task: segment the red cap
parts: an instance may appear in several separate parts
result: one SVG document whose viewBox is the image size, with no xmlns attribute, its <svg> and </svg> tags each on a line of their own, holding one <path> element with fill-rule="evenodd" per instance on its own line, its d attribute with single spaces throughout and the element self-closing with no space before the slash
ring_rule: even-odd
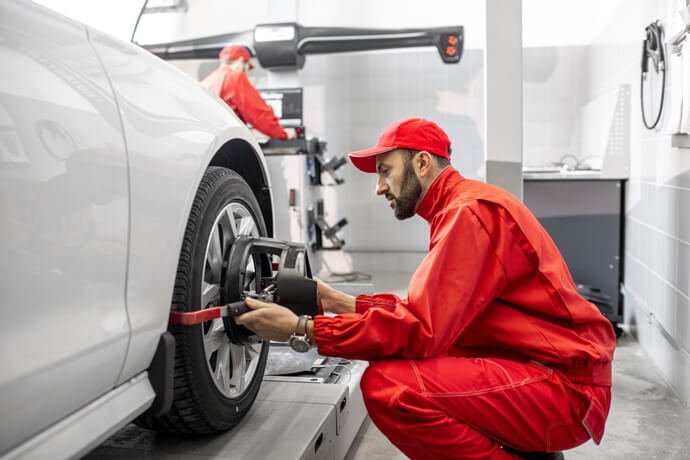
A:
<svg viewBox="0 0 690 460">
<path fill-rule="evenodd" d="M 218 59 L 222 61 L 229 60 L 236 60 L 240 58 L 244 59 L 245 61 L 249 63 L 249 69 L 253 69 L 254 67 L 251 63 L 251 56 L 249 52 L 245 46 L 239 45 L 227 45 L 219 52 Z"/>
<path fill-rule="evenodd" d="M 382 133 L 374 147 L 349 153 L 349 157 L 355 167 L 364 172 L 376 173 L 376 155 L 399 149 L 408 149 L 420 151 L 424 150 L 430 153 L 446 159 L 450 159 L 450 140 L 445 132 L 434 122 L 420 118 L 409 118 L 391 124 Z"/>
</svg>

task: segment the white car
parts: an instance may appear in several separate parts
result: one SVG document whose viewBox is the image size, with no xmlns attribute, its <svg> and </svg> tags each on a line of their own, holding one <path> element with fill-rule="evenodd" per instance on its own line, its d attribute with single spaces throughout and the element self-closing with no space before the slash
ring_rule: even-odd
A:
<svg viewBox="0 0 690 460">
<path fill-rule="evenodd" d="M 260 148 L 242 122 L 224 104 L 195 81 L 148 52 L 112 38 L 30 2 L 15 0 L 0 2 L 0 294 L 0 455 L 9 458 L 54 458 L 79 456 L 130 421 L 160 430 L 185 433 L 213 433 L 230 428 L 248 411 L 260 387 L 269 344 L 235 345 L 219 319 L 201 325 L 168 327 L 169 312 L 201 309 L 225 301 L 224 275 L 229 252 L 237 235 L 272 236 L 273 215 L 270 185 Z M 255 261 L 247 262 L 247 284 Z M 174 366 L 174 390 L 169 384 Z"/>
</svg>

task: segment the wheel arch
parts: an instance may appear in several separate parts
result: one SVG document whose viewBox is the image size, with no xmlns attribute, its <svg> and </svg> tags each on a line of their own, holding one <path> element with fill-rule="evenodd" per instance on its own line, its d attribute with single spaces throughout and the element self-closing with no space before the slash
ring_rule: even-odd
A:
<svg viewBox="0 0 690 460">
<path fill-rule="evenodd" d="M 242 139 L 231 139 L 221 146 L 221 147 L 211 159 L 209 166 L 218 166 L 228 168 L 238 173 L 248 184 L 256 197 L 261 209 L 263 218 L 270 238 L 274 233 L 273 210 L 273 205 L 270 188 L 270 183 L 268 178 L 266 169 L 259 155 L 249 143 Z"/>
</svg>

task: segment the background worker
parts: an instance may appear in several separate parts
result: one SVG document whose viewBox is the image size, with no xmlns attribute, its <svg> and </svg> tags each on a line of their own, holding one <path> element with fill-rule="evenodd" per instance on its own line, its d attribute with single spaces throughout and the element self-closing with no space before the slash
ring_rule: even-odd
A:
<svg viewBox="0 0 690 460">
<path fill-rule="evenodd" d="M 246 73 L 254 67 L 251 63 L 251 56 L 246 47 L 239 45 L 228 45 L 221 50 L 218 57 L 220 62 L 219 67 L 210 74 L 201 83 L 211 90 L 227 103 L 241 120 L 271 138 L 280 139 L 296 139 L 296 132 L 294 128 L 283 129 L 272 108 L 264 100 L 249 80 Z"/>
<path fill-rule="evenodd" d="M 385 130 L 373 148 L 349 154 L 354 165 L 362 171 L 378 175 L 376 194 L 385 198 L 399 220 L 418 214 L 430 225 L 429 251 L 412 277 L 405 300 L 391 294 L 360 295 L 355 298 L 318 282 L 318 293 L 323 310 L 337 316 L 318 315 L 312 319 L 297 316 L 282 306 L 248 299 L 249 312 L 235 319 L 268 340 L 293 341 L 300 337 L 318 347 L 319 354 L 371 361 L 360 383 L 368 413 L 375 424 L 400 450 L 413 459 L 476 459 L 563 458 L 560 452 L 590 440 L 601 442 L 610 405 L 612 368 L 615 335 L 611 324 L 595 306 L 581 297 L 555 244 L 530 211 L 513 196 L 498 187 L 465 178 L 450 165 L 450 141 L 444 131 L 433 122 L 416 118 L 394 123 Z"/>
</svg>

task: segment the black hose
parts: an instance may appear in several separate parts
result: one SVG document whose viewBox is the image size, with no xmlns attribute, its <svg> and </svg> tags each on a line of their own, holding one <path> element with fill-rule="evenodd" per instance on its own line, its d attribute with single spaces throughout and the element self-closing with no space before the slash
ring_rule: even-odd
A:
<svg viewBox="0 0 690 460">
<path fill-rule="evenodd" d="M 655 21 L 645 28 L 646 38 L 643 42 L 640 89 L 640 99 L 643 124 L 647 129 L 652 130 L 657 126 L 662 116 L 665 96 L 666 70 L 666 59 L 663 29 L 659 21 Z M 644 84 L 648 71 L 648 59 L 652 59 L 654 64 L 653 68 L 656 73 L 661 73 L 662 84 L 659 107 L 654 121 L 651 125 L 646 118 L 644 98 Z"/>
</svg>

